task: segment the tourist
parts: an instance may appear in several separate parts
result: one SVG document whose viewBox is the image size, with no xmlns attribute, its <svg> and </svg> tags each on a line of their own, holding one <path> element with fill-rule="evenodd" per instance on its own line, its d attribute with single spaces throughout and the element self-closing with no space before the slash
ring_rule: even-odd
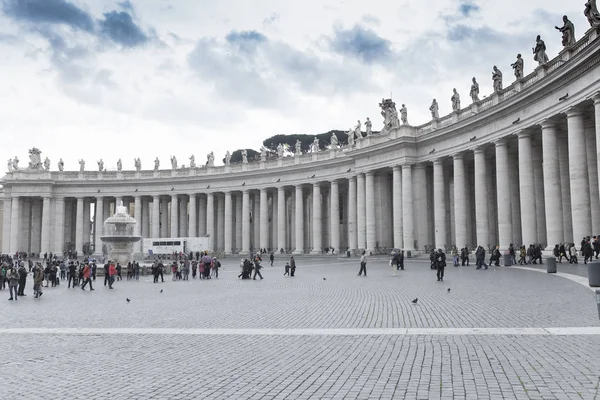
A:
<svg viewBox="0 0 600 400">
<path fill-rule="evenodd" d="M 520 248 L 520 257 L 518 263 L 520 265 L 524 265 L 527 263 L 526 260 L 526 249 L 524 245 L 523 244 Z"/>
<path fill-rule="evenodd" d="M 441 248 L 439 248 L 437 253 L 436 254 L 436 258 L 437 280 L 439 281 L 443 281 L 445 268 L 446 264 L 446 256 L 444 252 L 443 252 Z"/>
<path fill-rule="evenodd" d="M 290 268 L 289 262 L 286 262 L 284 270 L 285 272 L 284 271 L 284 276 L 289 276 L 289 272 Z"/>
<path fill-rule="evenodd" d="M 254 273 L 253 280 L 257 280 L 256 279 L 257 274 L 260 278 L 262 280 L 263 278 L 262 273 L 261 275 L 260 270 L 262 267 L 260 264 L 261 258 L 257 255 L 254 260 Z"/>
<path fill-rule="evenodd" d="M 62 260 L 59 265 L 60 271 L 60 279 L 62 280 L 66 279 L 66 266 L 64 262 L 64 260 Z"/>
<path fill-rule="evenodd" d="M 133 269 L 131 261 L 129 261 L 127 265 L 127 279 L 128 281 L 132 279 L 133 277 Z"/>
<path fill-rule="evenodd" d="M 10 296 L 9 300 L 13 300 L 13 290 L 14 292 L 14 300 L 18 300 L 17 295 L 18 297 L 18 290 L 19 274 L 17 270 L 13 264 L 7 272 L 7 277 L 9 284 L 9 288 Z"/>
<path fill-rule="evenodd" d="M 577 250 L 574 244 L 575 243 L 571 243 L 570 250 L 569 248 L 570 253 L 570 257 L 569 264 L 578 264 L 577 255 Z"/>
<path fill-rule="evenodd" d="M 183 280 L 189 280 L 189 275 L 190 263 L 189 259 L 186 258 L 183 263 Z"/>
<path fill-rule="evenodd" d="M 295 276 L 296 266 L 296 262 L 293 256 L 292 255 L 290 262 L 290 269 L 291 277 L 293 277 Z"/>
<path fill-rule="evenodd" d="M 273 266 L 274 260 L 274 254 L 275 253 L 271 252 L 270 257 L 270 265 Z"/>
<path fill-rule="evenodd" d="M 484 261 L 485 259 L 485 250 L 482 246 L 478 246 L 475 253 L 476 259 L 476 270 L 480 270 L 484 265 L 486 270 L 487 269 L 488 269 L 487 263 L 486 265 Z"/>
<path fill-rule="evenodd" d="M 83 269 L 83 274 L 84 282 L 82 286 L 81 285 L 81 289 L 85 291 L 85 287 L 89 282 L 90 291 L 94 290 L 92 286 L 91 273 L 92 270 L 90 265 L 88 264 L 90 263 L 86 263 Z"/>
<path fill-rule="evenodd" d="M 134 272 L 135 280 L 139 280 L 140 267 L 139 262 L 135 261 L 134 264 Z"/>
<path fill-rule="evenodd" d="M 120 263 L 118 262 L 117 261 L 116 269 L 117 273 L 116 275 L 116 279 L 120 281 L 121 279 L 122 281 L 122 267 Z"/>
<path fill-rule="evenodd" d="M 393 276 L 395 276 L 397 275 L 398 263 L 398 254 L 394 249 L 391 254 L 391 256 L 389 264 L 393 269 Z"/>
<path fill-rule="evenodd" d="M 179 276 L 177 261 L 174 261 L 171 266 L 172 276 L 172 281 L 176 281 L 178 278 L 178 274 Z"/>
<path fill-rule="evenodd" d="M 366 251 L 363 250 L 360 260 L 360 268 L 358 276 L 361 276 L 364 271 L 365 278 L 367 275 L 366 268 L 367 260 Z"/>
<path fill-rule="evenodd" d="M 594 254 L 594 252 L 591 244 L 590 244 L 587 240 L 582 248 L 581 247 L 582 254 L 584 257 L 584 264 L 587 264 L 588 261 L 592 261 Z"/>
<path fill-rule="evenodd" d="M 509 253 L 511 260 L 511 264 L 514 265 L 516 264 L 516 258 L 515 249 L 513 244 L 512 242 L 509 246 Z"/>
<path fill-rule="evenodd" d="M 25 289 L 28 272 L 24 265 L 24 262 L 21 262 L 18 269 L 19 278 L 18 291 L 18 296 L 26 296 L 24 292 L 24 288 Z"/>
<path fill-rule="evenodd" d="M 107 284 L 109 280 L 109 269 L 110 265 L 109 262 L 106 262 L 103 268 L 105 272 L 104 273 L 104 286 L 107 286 Z"/>
<path fill-rule="evenodd" d="M 435 269 L 435 255 L 436 257 L 435 249 L 432 249 L 430 252 L 430 269 Z"/>
<path fill-rule="evenodd" d="M 75 263 L 72 260 L 69 265 L 69 269 L 68 288 L 70 288 L 72 282 L 72 287 L 75 288 L 76 284 L 76 277 L 77 275 Z"/>
<path fill-rule="evenodd" d="M 193 260 L 191 264 L 192 264 L 192 276 L 194 280 L 196 278 L 198 263 L 196 260 Z"/>
<path fill-rule="evenodd" d="M 33 271 L 34 287 L 33 286 L 35 298 L 39 297 L 43 294 L 42 289 L 43 280 L 44 276 L 40 263 L 37 263 L 35 266 Z"/>
<path fill-rule="evenodd" d="M 112 286 L 115 280 L 117 275 L 117 270 L 114 261 L 111 261 L 109 265 L 108 274 L 109 272 L 109 280 L 108 278 L 109 289 L 113 289 L 113 286 Z"/>
<path fill-rule="evenodd" d="M 4 262 L 0 268 L 0 289 L 4 289 L 6 288 L 7 280 L 7 272 L 8 268 L 6 264 Z"/>
<path fill-rule="evenodd" d="M 215 257 L 213 257 L 212 262 L 211 268 L 213 268 L 214 272 L 215 278 L 218 278 L 219 274 L 219 270 L 221 266 L 221 265 L 220 261 Z"/>
<path fill-rule="evenodd" d="M 48 263 L 50 266 L 49 280 L 50 280 L 52 287 L 55 287 L 57 284 L 58 271 L 58 267 L 55 264 L 48 261 Z"/>
<path fill-rule="evenodd" d="M 452 247 L 452 251 L 451 254 L 453 258 L 453 263 L 454 267 L 458 267 L 459 265 L 459 261 L 458 250 L 456 246 L 455 245 Z"/>
</svg>

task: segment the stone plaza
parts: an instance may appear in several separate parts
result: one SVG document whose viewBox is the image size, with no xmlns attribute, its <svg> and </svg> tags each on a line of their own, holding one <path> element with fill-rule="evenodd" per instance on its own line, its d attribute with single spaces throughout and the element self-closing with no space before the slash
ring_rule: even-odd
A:
<svg viewBox="0 0 600 400">
<path fill-rule="evenodd" d="M 102 286 L 102 278 L 96 279 L 94 292 L 66 288 L 64 281 L 58 288 L 46 288 L 41 299 L 32 299 L 30 285 L 26 290 L 28 296 L 15 303 L 1 301 L 0 353 L 3 375 L 2 396 L 13 399 L 472 399 L 597 399 L 600 392 L 600 326 L 593 292 L 576 278 L 582 267 L 558 265 L 571 278 L 504 266 L 478 272 L 472 267 L 448 267 L 445 282 L 437 282 L 427 260 L 416 259 L 406 263 L 406 269 L 393 278 L 387 258 L 371 259 L 368 264 L 368 277 L 357 277 L 358 263 L 355 259 L 331 257 L 299 257 L 296 278 L 283 277 L 284 257 L 277 257 L 273 269 L 265 262 L 264 280 L 238 281 L 239 268 L 237 259 L 225 259 L 219 279 L 172 282 L 170 275 L 165 277 L 165 283 L 153 284 L 150 276 L 141 276 L 139 281 L 116 282 L 114 291 Z"/>
</svg>

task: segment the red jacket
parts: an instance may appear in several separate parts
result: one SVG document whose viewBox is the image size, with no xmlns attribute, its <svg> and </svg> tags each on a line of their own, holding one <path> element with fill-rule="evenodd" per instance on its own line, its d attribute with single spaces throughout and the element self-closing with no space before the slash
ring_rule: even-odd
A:
<svg viewBox="0 0 600 400">
<path fill-rule="evenodd" d="M 84 279 L 86 279 L 90 278 L 91 274 L 91 269 L 89 265 L 85 265 L 83 271 L 83 275 Z"/>
<path fill-rule="evenodd" d="M 117 273 L 116 268 L 114 264 L 110 264 L 109 269 L 109 275 L 111 276 L 116 274 Z"/>
</svg>

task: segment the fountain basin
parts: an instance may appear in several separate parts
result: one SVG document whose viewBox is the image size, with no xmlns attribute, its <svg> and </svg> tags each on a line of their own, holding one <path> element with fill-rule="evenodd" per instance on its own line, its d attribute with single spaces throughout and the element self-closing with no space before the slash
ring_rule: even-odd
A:
<svg viewBox="0 0 600 400">
<path fill-rule="evenodd" d="M 99 237 L 106 246 L 109 258 L 114 261 L 124 265 L 133 260 L 133 245 L 141 240 L 141 236 L 135 234 L 137 221 L 128 214 L 126 208 L 121 205 L 116 207 L 116 211 L 114 215 L 108 218 L 104 223 L 104 230 L 106 234 Z"/>
</svg>

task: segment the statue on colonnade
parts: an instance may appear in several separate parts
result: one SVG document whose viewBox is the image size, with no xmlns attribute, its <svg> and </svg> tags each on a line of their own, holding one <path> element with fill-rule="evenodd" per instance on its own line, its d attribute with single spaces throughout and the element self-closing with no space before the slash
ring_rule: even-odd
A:
<svg viewBox="0 0 600 400">
<path fill-rule="evenodd" d="M 436 99 L 434 98 L 431 105 L 429 109 L 431 113 L 432 119 L 437 120 L 435 119 L 439 119 L 439 107 Z"/>
<path fill-rule="evenodd" d="M 134 158 L 134 164 L 137 171 L 140 171 L 142 166 L 141 163 L 141 159 L 139 158 Z"/>
<path fill-rule="evenodd" d="M 453 90 L 453 94 L 451 98 L 452 106 L 452 110 L 456 112 L 459 111 L 460 111 L 460 97 L 455 87 Z"/>
<path fill-rule="evenodd" d="M 61 157 L 58 163 L 58 168 L 60 172 L 63 172 L 64 170 L 64 162 Z"/>
<path fill-rule="evenodd" d="M 494 66 L 493 69 L 492 77 L 493 81 L 493 86 L 494 92 L 498 92 L 502 91 L 503 87 L 502 80 L 502 75 L 501 71 L 496 67 L 498 66 Z"/>
<path fill-rule="evenodd" d="M 523 75 L 524 69 L 524 62 L 520 53 L 519 55 L 518 53 L 516 62 L 510 65 L 514 69 L 514 73 L 516 80 L 519 80 L 523 78 L 524 74 Z"/>
<path fill-rule="evenodd" d="M 600 26 L 600 13 L 597 7 L 596 0 L 588 0 L 585 4 L 584 14 L 588 20 L 591 27 L 596 27 Z"/>
<path fill-rule="evenodd" d="M 48 171 L 50 170 L 51 162 L 49 158 L 47 156 L 44 161 L 44 168 L 47 172 Z"/>
<path fill-rule="evenodd" d="M 565 14 L 563 17 L 563 26 L 561 27 L 555 26 L 555 29 L 559 30 L 562 34 L 562 45 L 565 47 L 570 47 L 576 43 L 575 34 L 575 29 L 573 24 Z"/>
<path fill-rule="evenodd" d="M 540 35 L 537 35 L 536 40 L 536 45 L 533 49 L 534 59 L 534 61 L 537 61 L 539 65 L 541 65 L 546 64 L 549 60 L 549 59 L 546 53 L 546 46 L 544 41 L 542 40 Z"/>
<path fill-rule="evenodd" d="M 470 91 L 470 94 L 469 94 L 471 98 L 473 103 L 477 102 L 480 100 L 478 96 L 480 91 L 479 85 L 474 76 L 472 79 L 472 83 Z"/>
</svg>

